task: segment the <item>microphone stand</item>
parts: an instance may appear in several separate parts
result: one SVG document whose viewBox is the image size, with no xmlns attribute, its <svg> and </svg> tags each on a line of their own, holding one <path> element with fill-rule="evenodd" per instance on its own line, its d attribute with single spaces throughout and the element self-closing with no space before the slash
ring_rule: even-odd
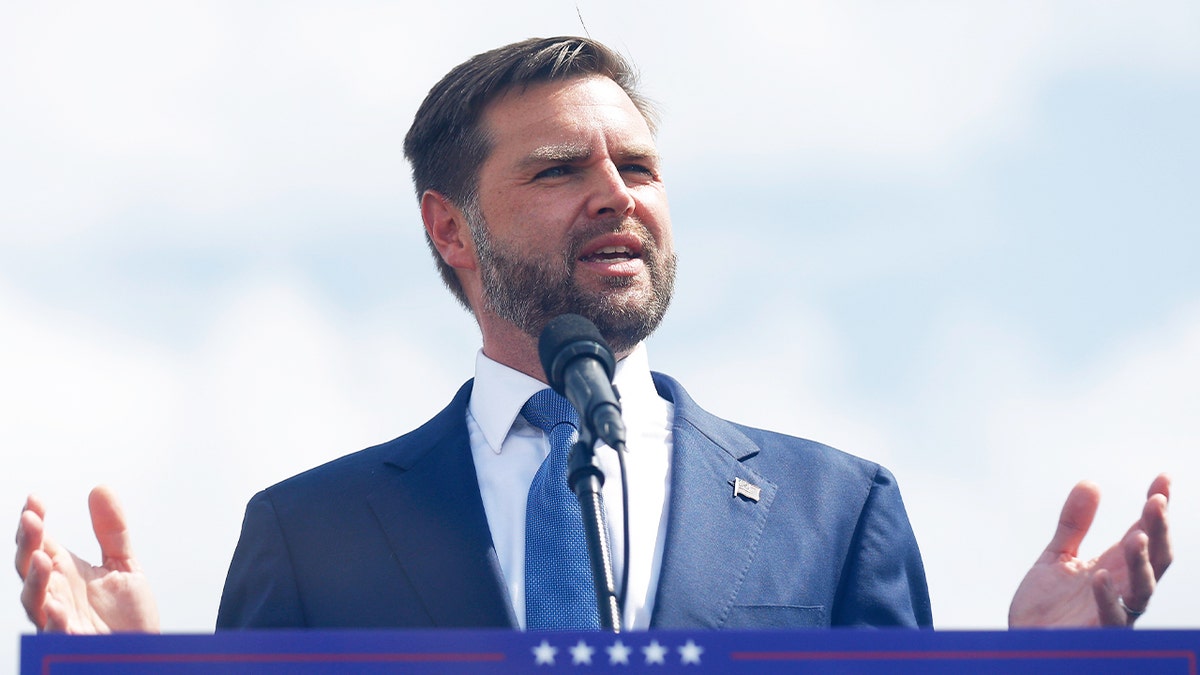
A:
<svg viewBox="0 0 1200 675">
<path fill-rule="evenodd" d="M 610 545 L 604 519 L 601 491 L 605 477 L 595 458 L 593 433 L 588 422 L 581 425 L 579 439 L 571 450 L 568 461 L 568 486 L 575 493 L 580 504 L 592 573 L 601 629 L 619 634 L 621 622 L 620 611 L 615 587 Z"/>
</svg>

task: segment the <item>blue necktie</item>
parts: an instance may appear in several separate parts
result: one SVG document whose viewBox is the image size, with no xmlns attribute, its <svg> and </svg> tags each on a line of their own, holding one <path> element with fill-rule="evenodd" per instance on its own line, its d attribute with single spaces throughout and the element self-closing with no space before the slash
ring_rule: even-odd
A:
<svg viewBox="0 0 1200 675">
<path fill-rule="evenodd" d="M 528 494 L 526 519 L 525 600 L 527 630 L 599 630 L 599 618 L 579 502 L 567 485 L 567 467 L 569 451 L 578 438 L 579 417 L 567 399 L 550 389 L 545 389 L 532 396 L 522 409 L 522 414 L 530 423 L 546 432 L 550 443 L 550 453 L 536 473 Z"/>
</svg>

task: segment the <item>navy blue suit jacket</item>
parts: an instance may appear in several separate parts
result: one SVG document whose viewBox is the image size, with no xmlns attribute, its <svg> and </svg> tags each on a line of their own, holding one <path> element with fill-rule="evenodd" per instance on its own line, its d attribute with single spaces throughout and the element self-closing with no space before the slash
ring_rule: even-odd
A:
<svg viewBox="0 0 1200 675">
<path fill-rule="evenodd" d="M 923 566 L 895 481 L 885 468 L 817 443 L 730 423 L 700 409 L 675 380 L 654 373 L 659 394 L 674 403 L 672 479 L 668 527 L 652 621 L 654 628 L 793 628 L 835 626 L 929 626 L 932 620 Z M 418 429 L 392 441 L 335 460 L 262 491 L 250 500 L 224 589 L 217 622 L 218 628 L 312 627 L 517 627 L 492 542 L 473 464 L 465 418 L 472 382 L 467 382 L 443 411 Z M 731 480 L 739 477 L 762 488 L 757 502 L 733 494 Z"/>
</svg>

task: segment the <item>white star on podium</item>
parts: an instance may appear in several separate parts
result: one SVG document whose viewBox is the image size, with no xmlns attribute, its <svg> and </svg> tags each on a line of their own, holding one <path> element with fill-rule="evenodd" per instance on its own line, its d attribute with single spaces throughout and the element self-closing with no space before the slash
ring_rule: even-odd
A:
<svg viewBox="0 0 1200 675">
<path fill-rule="evenodd" d="M 609 655 L 609 663 L 613 665 L 619 664 L 624 665 L 629 665 L 629 656 L 632 650 L 628 646 L 624 645 L 622 641 L 618 639 L 613 645 L 606 648 Z"/>
<path fill-rule="evenodd" d="M 535 656 L 535 665 L 554 665 L 555 660 L 555 656 L 558 650 L 549 644 L 544 638 L 540 644 L 532 648 L 532 651 Z"/>
<path fill-rule="evenodd" d="M 696 645 L 693 640 L 689 639 L 686 644 L 677 649 L 680 655 L 681 660 L 681 664 L 690 664 L 701 665 L 700 656 L 704 651 L 703 647 Z"/>
<path fill-rule="evenodd" d="M 645 655 L 646 664 L 657 664 L 661 665 L 665 664 L 665 655 L 669 650 L 657 642 L 657 640 L 653 640 L 650 644 L 641 649 Z"/>
<path fill-rule="evenodd" d="M 569 649 L 572 656 L 572 661 L 574 665 L 584 664 L 591 665 L 592 661 L 592 654 L 596 650 L 580 639 L 578 643 Z"/>
</svg>

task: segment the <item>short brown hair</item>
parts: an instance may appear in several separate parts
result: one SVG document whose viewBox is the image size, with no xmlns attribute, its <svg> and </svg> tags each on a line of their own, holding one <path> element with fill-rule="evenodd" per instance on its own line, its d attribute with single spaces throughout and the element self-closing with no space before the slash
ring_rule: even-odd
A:
<svg viewBox="0 0 1200 675">
<path fill-rule="evenodd" d="M 490 152 L 491 142 L 481 124 L 481 119 L 488 104 L 510 90 L 538 83 L 596 74 L 611 79 L 625 91 L 654 132 L 657 126 L 657 115 L 649 101 L 637 91 L 637 75 L 628 61 L 606 46 L 589 38 L 572 37 L 528 39 L 476 55 L 453 69 L 432 88 L 421 105 L 405 138 L 404 151 L 412 166 L 412 175 L 418 201 L 427 190 L 435 190 L 465 211 L 476 209 L 478 170 Z M 444 282 L 457 299 L 469 309 L 465 294 L 454 271 L 442 258 L 427 235 L 427 239 Z"/>
</svg>

